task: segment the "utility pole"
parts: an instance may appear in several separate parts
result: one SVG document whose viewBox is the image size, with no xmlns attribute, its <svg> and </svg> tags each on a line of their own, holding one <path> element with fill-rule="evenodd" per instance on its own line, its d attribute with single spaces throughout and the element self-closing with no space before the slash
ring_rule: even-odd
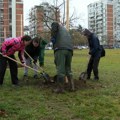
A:
<svg viewBox="0 0 120 120">
<path fill-rule="evenodd" d="M 67 0 L 66 7 L 66 27 L 69 32 L 69 0 Z"/>
</svg>

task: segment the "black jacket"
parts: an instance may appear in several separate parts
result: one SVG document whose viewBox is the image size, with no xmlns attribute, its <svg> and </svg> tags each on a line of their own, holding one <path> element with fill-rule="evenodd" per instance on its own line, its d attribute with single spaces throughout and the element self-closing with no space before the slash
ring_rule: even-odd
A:
<svg viewBox="0 0 120 120">
<path fill-rule="evenodd" d="M 88 38 L 89 47 L 90 49 L 89 54 L 93 56 L 94 57 L 100 57 L 101 55 L 101 48 L 98 37 L 94 34 L 92 33 Z"/>
<path fill-rule="evenodd" d="M 37 59 L 39 55 L 39 50 L 40 52 L 39 48 L 40 50 L 40 46 L 36 47 L 33 46 L 33 42 L 31 42 L 27 47 L 26 45 L 25 50 L 33 59 Z M 28 58 L 28 55 L 26 53 L 24 54 L 25 58 Z"/>
</svg>

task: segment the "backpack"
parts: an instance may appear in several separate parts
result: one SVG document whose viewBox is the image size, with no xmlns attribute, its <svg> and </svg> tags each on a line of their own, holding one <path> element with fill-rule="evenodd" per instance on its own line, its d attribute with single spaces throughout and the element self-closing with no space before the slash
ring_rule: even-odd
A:
<svg viewBox="0 0 120 120">
<path fill-rule="evenodd" d="M 104 48 L 103 45 L 99 45 L 101 46 L 101 57 L 104 57 L 106 53 Z"/>
</svg>

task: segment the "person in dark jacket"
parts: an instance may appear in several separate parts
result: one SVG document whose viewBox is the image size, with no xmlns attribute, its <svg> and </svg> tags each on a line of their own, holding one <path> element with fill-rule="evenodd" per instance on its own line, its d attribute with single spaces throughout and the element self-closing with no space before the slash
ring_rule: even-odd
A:
<svg viewBox="0 0 120 120">
<path fill-rule="evenodd" d="M 35 61 L 32 62 L 34 63 L 33 68 L 35 69 L 34 74 L 34 78 L 38 78 L 36 70 L 38 70 L 38 66 L 36 65 L 38 57 L 39 57 L 40 41 L 41 40 L 37 37 L 33 38 L 33 39 L 30 45 L 28 45 L 25 49 L 25 54 L 24 54 L 27 67 L 28 66 L 30 66 L 31 62 L 31 58 Z M 24 76 L 27 76 L 28 74 L 28 69 L 26 66 L 24 69 Z M 29 54 L 30 56 L 30 57 L 28 56 Z"/>
<path fill-rule="evenodd" d="M 90 79 L 92 70 L 93 70 L 94 76 L 94 80 L 99 80 L 98 67 L 101 55 L 101 48 L 98 37 L 93 33 L 89 30 L 88 29 L 84 29 L 83 33 L 85 37 L 86 36 L 87 37 L 89 46 L 89 53 L 91 56 L 89 60 L 88 66 L 87 69 L 87 76 L 88 74 L 87 79 Z"/>
<path fill-rule="evenodd" d="M 40 45 L 39 57 L 39 61 L 40 67 L 44 67 L 44 63 L 45 49 L 46 44 L 47 46 L 48 41 L 44 39 L 41 37 L 40 38 L 40 42 L 41 40 Z"/>
<path fill-rule="evenodd" d="M 62 93 L 64 92 L 64 88 L 65 76 L 67 76 L 70 86 L 71 90 L 74 90 L 74 85 L 72 77 L 71 65 L 73 53 L 73 45 L 71 37 L 69 33 L 66 29 L 66 28 L 61 25 L 57 22 L 53 22 L 51 25 L 51 40 L 53 44 L 54 53 L 56 69 L 57 69 L 57 88 L 53 90 L 54 92 L 58 93 Z"/>
</svg>

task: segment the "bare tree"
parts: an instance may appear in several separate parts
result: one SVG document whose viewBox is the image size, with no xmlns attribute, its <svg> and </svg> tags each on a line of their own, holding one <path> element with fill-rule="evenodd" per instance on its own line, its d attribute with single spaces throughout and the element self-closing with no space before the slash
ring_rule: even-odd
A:
<svg viewBox="0 0 120 120">
<path fill-rule="evenodd" d="M 61 23 L 64 27 L 66 24 L 66 14 L 65 16 L 66 11 L 65 7 L 66 3 L 65 5 L 65 0 L 62 0 L 61 2 L 57 0 L 53 0 L 53 1 L 52 5 L 46 2 L 39 5 L 35 6 L 38 11 L 39 11 L 39 16 L 38 14 L 36 15 L 33 11 L 32 13 L 33 9 L 31 9 L 31 11 L 29 15 L 29 20 L 32 27 L 33 25 L 34 29 L 34 33 L 33 31 L 30 32 L 34 35 L 33 36 L 36 34 L 47 34 L 45 33 L 49 34 L 48 33 L 50 34 L 51 24 L 53 21 L 57 21 Z M 75 11 L 73 11 L 73 13 L 69 18 L 69 24 L 70 22 L 69 26 L 72 27 L 74 26 L 73 22 L 78 19 L 79 19 L 79 17 L 75 17 L 76 13 L 75 15 Z M 39 30 L 42 28 L 42 31 Z M 32 30 L 31 27 L 30 29 Z M 35 14 L 32 14 L 33 13 Z"/>
</svg>

